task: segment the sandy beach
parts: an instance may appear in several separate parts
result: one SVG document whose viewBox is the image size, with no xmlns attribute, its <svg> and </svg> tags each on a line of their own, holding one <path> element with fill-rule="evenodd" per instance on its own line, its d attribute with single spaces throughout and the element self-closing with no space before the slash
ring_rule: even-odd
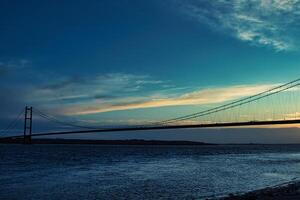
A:
<svg viewBox="0 0 300 200">
<path fill-rule="evenodd" d="M 281 185 L 280 186 L 270 187 L 254 191 L 249 192 L 241 195 L 231 194 L 227 197 L 221 198 L 221 200 L 299 200 L 300 198 L 300 181 L 296 181 L 298 182 L 292 182 L 287 184 Z"/>
</svg>

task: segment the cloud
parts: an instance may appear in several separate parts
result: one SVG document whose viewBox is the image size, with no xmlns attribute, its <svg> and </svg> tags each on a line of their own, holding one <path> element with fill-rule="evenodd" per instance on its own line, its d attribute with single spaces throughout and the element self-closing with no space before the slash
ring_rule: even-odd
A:
<svg viewBox="0 0 300 200">
<path fill-rule="evenodd" d="M 63 113 L 67 115 L 82 115 L 100 113 L 114 111 L 134 109 L 148 108 L 157 107 L 172 106 L 193 105 L 200 105 L 217 103 L 221 103 L 232 100 L 247 96 L 253 95 L 266 90 L 270 88 L 275 85 L 247 85 L 245 86 L 236 86 L 219 88 L 215 88 L 200 90 L 183 94 L 173 97 L 158 98 L 151 96 L 143 98 L 139 97 L 136 98 L 132 97 L 130 101 L 120 98 L 118 103 L 100 103 L 85 105 L 67 107 L 63 108 Z"/>
<path fill-rule="evenodd" d="M 214 1 L 208 0 L 187 0 L 180 4 L 184 13 L 198 20 L 199 22 L 207 24 L 215 30 L 229 34 L 238 39 L 249 43 L 253 45 L 270 47 L 278 51 L 291 50 L 295 50 L 298 43 L 297 38 L 299 32 L 300 8 L 300 0 L 232 0 L 233 1 L 219 0 Z"/>
<path fill-rule="evenodd" d="M 291 113 L 285 114 L 283 115 L 284 119 L 291 120 L 295 119 L 299 119 L 300 117 L 300 112 L 294 112 L 296 113 Z"/>
<path fill-rule="evenodd" d="M 0 76 L 6 75 L 5 74 L 9 71 L 5 68 L 0 67 Z"/>
<path fill-rule="evenodd" d="M 30 88 L 30 95 L 25 99 L 33 105 L 52 111 L 54 113 L 65 115 L 83 115 L 116 111 L 137 109 L 172 106 L 197 105 L 220 103 L 255 94 L 259 92 L 264 91 L 274 85 L 241 85 L 235 86 L 204 89 L 189 88 L 183 87 L 177 87 L 169 81 L 158 80 L 148 75 L 142 75 L 118 73 L 111 73 L 99 75 L 76 77 L 56 77 L 44 84 Z"/>
<path fill-rule="evenodd" d="M 74 84 L 78 83 L 82 81 L 79 77 L 70 77 L 72 78 L 68 78 L 60 80 L 54 83 L 43 86 L 42 89 L 47 90 L 57 90 L 65 88 Z"/>
<path fill-rule="evenodd" d="M 6 75 L 7 74 L 13 71 L 20 70 L 26 67 L 27 64 L 30 63 L 29 61 L 24 59 L 20 59 L 20 60 L 1 61 L 0 62 L 0 76 Z"/>
<path fill-rule="evenodd" d="M 144 89 L 150 88 L 154 88 L 164 83 L 164 81 L 156 80 L 149 76 L 145 75 L 138 75 L 119 73 L 111 73 L 105 74 L 92 76 L 80 77 L 64 77 L 55 79 L 41 86 L 36 87 L 32 89 L 33 93 L 30 94 L 30 98 L 34 99 L 34 101 L 42 103 L 59 104 L 73 104 L 85 102 L 93 102 L 95 101 L 100 102 L 111 101 L 116 98 L 125 97 L 129 96 L 132 94 L 143 93 Z"/>
</svg>

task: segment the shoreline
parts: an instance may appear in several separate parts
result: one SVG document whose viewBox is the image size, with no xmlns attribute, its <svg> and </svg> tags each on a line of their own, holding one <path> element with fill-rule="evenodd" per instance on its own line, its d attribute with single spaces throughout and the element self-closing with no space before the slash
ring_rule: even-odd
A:
<svg viewBox="0 0 300 200">
<path fill-rule="evenodd" d="M 295 180 L 293 181 L 292 181 L 273 186 L 268 187 L 248 192 L 240 194 L 239 193 L 233 194 L 229 194 L 225 197 L 217 198 L 219 200 L 299 200 L 300 198 L 300 180 Z"/>
<path fill-rule="evenodd" d="M 88 145 L 140 145 L 181 145 L 194 146 L 213 145 L 217 145 L 215 144 L 194 141 L 174 140 L 145 140 L 139 139 L 117 140 L 96 140 L 74 139 L 32 139 L 30 143 L 31 144 L 64 144 L 81 145 L 79 144 Z M 0 139 L 0 144 L 23 144 L 24 140 L 22 138 L 19 138 L 15 139 Z"/>
<path fill-rule="evenodd" d="M 277 143 L 210 143 L 197 141 L 187 140 L 158 140 L 136 139 L 119 139 L 115 140 L 105 139 L 74 139 L 52 138 L 46 138 L 44 139 L 32 139 L 30 143 L 31 144 L 81 144 L 104 145 L 173 145 L 196 146 L 214 146 L 218 145 L 247 146 L 252 145 L 250 146 L 273 145 L 300 145 L 300 143 L 281 143 L 283 144 Z M 23 138 L 0 138 L 0 144 L 24 144 L 24 142 Z"/>
</svg>

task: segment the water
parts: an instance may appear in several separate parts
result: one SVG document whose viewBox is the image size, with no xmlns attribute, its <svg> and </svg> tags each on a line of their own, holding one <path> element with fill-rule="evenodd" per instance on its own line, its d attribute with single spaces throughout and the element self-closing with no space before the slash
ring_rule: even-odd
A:
<svg viewBox="0 0 300 200">
<path fill-rule="evenodd" d="M 0 145 L 0 199 L 114 199 L 202 199 L 220 196 L 235 192 L 244 192 L 269 186 L 273 186 L 300 178 L 300 145 L 229 145 L 207 146 L 108 146 L 86 145 Z"/>
</svg>

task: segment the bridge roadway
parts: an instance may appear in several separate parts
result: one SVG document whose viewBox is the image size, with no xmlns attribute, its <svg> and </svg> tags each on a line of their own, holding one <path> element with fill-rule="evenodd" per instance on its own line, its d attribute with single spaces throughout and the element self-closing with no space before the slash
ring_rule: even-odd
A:
<svg viewBox="0 0 300 200">
<path fill-rule="evenodd" d="M 222 123 L 204 124 L 182 125 L 155 126 L 151 126 L 129 127 L 118 128 L 96 129 L 86 130 L 68 131 L 54 132 L 38 133 L 32 134 L 32 137 L 42 136 L 57 135 L 78 134 L 92 133 L 109 132 L 133 131 L 152 130 L 156 130 L 177 129 L 184 129 L 205 128 L 215 128 L 236 127 L 256 126 L 275 125 L 296 124 L 300 124 L 300 119 L 295 119 L 297 120 L 286 120 L 264 121 L 260 121 L 238 122 L 230 122 Z M 19 135 L 17 136 L 12 136 L 7 138 L 16 138 L 23 137 L 23 135 Z"/>
</svg>

